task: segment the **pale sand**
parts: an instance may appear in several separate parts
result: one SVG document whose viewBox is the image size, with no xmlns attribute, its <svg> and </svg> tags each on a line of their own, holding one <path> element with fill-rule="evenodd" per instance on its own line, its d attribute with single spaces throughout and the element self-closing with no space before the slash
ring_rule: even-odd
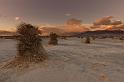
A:
<svg viewBox="0 0 124 82">
<path fill-rule="evenodd" d="M 46 44 L 48 40 L 44 40 L 43 44 L 48 53 L 49 57 L 50 58 L 42 63 L 35 65 L 31 65 L 29 68 L 22 71 L 17 71 L 14 69 L 6 69 L 1 71 L 0 74 L 0 75 L 4 73 L 2 72 L 6 72 L 0 77 L 1 81 L 2 82 L 124 82 L 124 41 L 108 39 L 98 40 L 92 41 L 91 44 L 86 44 L 82 43 L 81 39 L 77 38 L 71 38 L 67 40 L 59 40 L 59 45 L 57 46 L 50 46 Z M 16 42 L 12 40 L 0 40 L 0 61 L 1 63 L 11 58 L 16 55 Z"/>
</svg>

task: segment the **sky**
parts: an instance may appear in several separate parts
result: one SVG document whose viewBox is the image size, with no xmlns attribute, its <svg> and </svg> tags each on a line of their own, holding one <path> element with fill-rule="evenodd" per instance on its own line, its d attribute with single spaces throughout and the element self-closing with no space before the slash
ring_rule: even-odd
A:
<svg viewBox="0 0 124 82">
<path fill-rule="evenodd" d="M 93 21 L 99 18 L 106 16 L 114 16 L 114 17 L 119 19 L 123 21 L 124 21 L 124 0 L 0 0 L 0 29 L 14 29 L 15 26 L 22 21 L 29 23 L 31 23 L 37 25 L 49 24 L 52 25 L 61 25 L 65 23 L 67 19 L 74 18 L 80 19 L 84 22 L 82 23 L 93 23 Z"/>
</svg>

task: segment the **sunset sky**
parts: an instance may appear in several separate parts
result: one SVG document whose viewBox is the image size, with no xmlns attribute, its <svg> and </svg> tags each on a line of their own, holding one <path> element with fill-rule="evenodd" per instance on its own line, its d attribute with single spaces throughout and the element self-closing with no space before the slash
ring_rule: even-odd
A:
<svg viewBox="0 0 124 82">
<path fill-rule="evenodd" d="M 77 18 L 82 20 L 84 24 L 85 23 L 91 23 L 98 18 L 100 18 L 104 16 L 113 16 L 123 21 L 124 21 L 124 0 L 0 0 L 0 29 L 13 29 L 20 21 L 24 21 L 28 23 L 32 23 L 38 25 L 46 24 L 55 25 L 60 25 L 64 24 L 67 19 L 72 18 Z"/>
</svg>

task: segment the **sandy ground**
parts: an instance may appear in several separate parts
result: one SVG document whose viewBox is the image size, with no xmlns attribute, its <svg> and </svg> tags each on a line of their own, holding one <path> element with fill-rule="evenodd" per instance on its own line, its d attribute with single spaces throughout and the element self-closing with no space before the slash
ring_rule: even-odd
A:
<svg viewBox="0 0 124 82">
<path fill-rule="evenodd" d="M 92 41 L 92 43 L 90 44 L 84 44 L 84 40 L 82 40 L 78 38 L 71 38 L 67 40 L 59 40 L 59 45 L 57 46 L 53 46 L 47 45 L 48 40 L 43 40 L 43 42 L 44 46 L 48 53 L 49 57 L 49 59 L 37 65 L 31 65 L 29 68 L 22 71 L 20 71 L 13 69 L 9 69 L 1 70 L 0 73 L 0 82 L 124 82 L 124 41 L 108 39 L 98 40 Z M 10 40 L 0 40 L 0 62 L 1 64 L 7 60 L 15 56 L 16 54 L 16 41 Z"/>
</svg>

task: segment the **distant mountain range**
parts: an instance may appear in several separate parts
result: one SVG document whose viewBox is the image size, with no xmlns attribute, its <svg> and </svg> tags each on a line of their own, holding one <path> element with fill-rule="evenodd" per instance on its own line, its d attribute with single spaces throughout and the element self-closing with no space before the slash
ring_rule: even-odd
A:
<svg viewBox="0 0 124 82">
<path fill-rule="evenodd" d="M 16 33 L 11 31 L 0 30 L 0 35 L 14 35 Z"/>
<path fill-rule="evenodd" d="M 78 34 L 77 36 L 105 36 L 110 37 L 115 36 L 120 37 L 124 37 L 124 31 L 122 30 L 98 30 L 96 31 L 89 31 Z"/>
<path fill-rule="evenodd" d="M 122 30 L 95 30 L 97 31 L 93 31 L 79 32 L 65 32 L 60 35 L 61 36 L 74 36 L 78 37 L 83 36 L 124 36 L 124 31 Z M 1 36 L 5 35 L 6 37 L 6 35 L 9 36 L 15 35 L 15 32 L 7 31 L 0 30 L 0 36 Z"/>
</svg>

